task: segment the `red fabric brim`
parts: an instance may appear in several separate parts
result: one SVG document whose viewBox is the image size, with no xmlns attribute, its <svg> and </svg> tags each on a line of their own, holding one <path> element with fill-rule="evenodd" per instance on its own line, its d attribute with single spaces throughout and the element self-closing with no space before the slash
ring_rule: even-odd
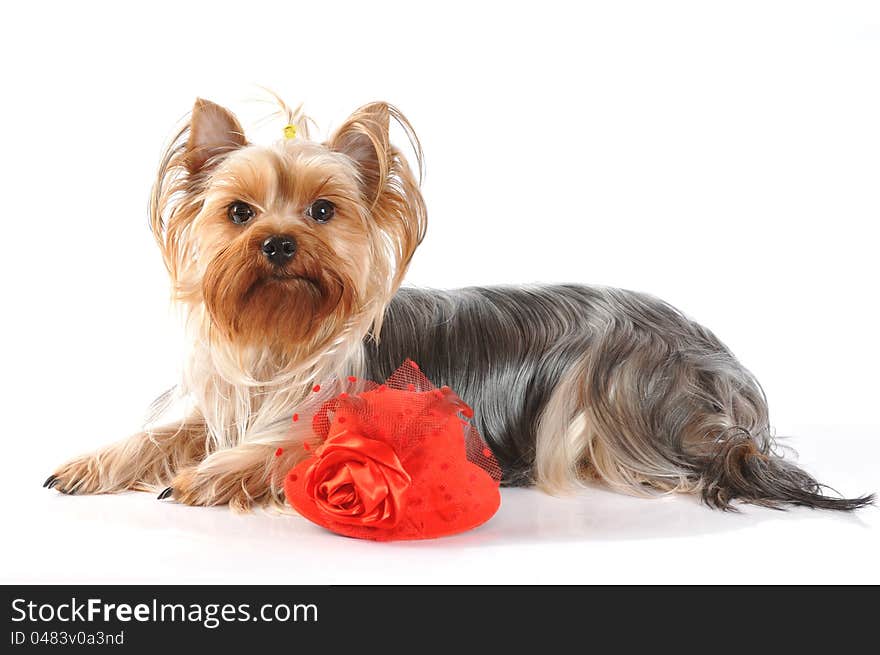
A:
<svg viewBox="0 0 880 655">
<path fill-rule="evenodd" d="M 407 491 L 406 510 L 398 524 L 389 528 L 376 528 L 363 525 L 353 525 L 336 521 L 316 505 L 313 498 L 306 493 L 307 473 L 316 458 L 310 457 L 293 468 L 285 478 L 285 494 L 289 504 L 306 519 L 336 533 L 350 537 L 380 541 L 429 539 L 456 534 L 478 527 L 491 518 L 499 508 L 501 499 L 498 484 L 484 469 L 468 461 L 460 462 L 462 478 L 468 480 L 465 485 L 450 489 L 416 483 Z"/>
</svg>

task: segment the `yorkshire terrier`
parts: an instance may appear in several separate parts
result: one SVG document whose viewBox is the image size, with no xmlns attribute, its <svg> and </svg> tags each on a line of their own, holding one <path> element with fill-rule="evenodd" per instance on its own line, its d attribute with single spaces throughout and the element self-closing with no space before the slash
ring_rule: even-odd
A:
<svg viewBox="0 0 880 655">
<path fill-rule="evenodd" d="M 476 425 L 502 466 L 504 485 L 531 485 L 556 494 L 595 479 L 627 494 L 698 493 L 707 506 L 733 510 L 736 501 L 774 507 L 793 505 L 849 511 L 871 503 L 873 496 L 841 499 L 778 452 L 770 429 L 766 399 L 756 379 L 714 334 L 666 303 L 644 293 L 582 285 L 466 288 L 449 292 L 399 287 L 413 255 L 425 235 L 427 215 L 420 189 L 421 148 L 409 122 L 395 107 L 380 101 L 357 109 L 325 143 L 309 140 L 306 118 L 288 109 L 287 137 L 271 146 L 249 144 L 236 117 L 220 105 L 198 99 L 187 122 L 164 154 L 151 197 L 151 226 L 170 275 L 174 300 L 184 308 L 189 350 L 178 392 L 193 406 L 189 417 L 164 427 L 154 427 L 61 467 L 44 483 L 65 493 L 105 493 L 150 489 L 187 505 L 229 505 L 236 509 L 283 503 L 283 476 L 306 452 L 289 434 L 291 416 L 317 382 L 351 376 L 383 381 L 408 357 L 437 385 L 449 385 L 474 409 Z M 418 164 L 415 172 L 388 137 L 394 122 L 408 135 Z"/>
</svg>

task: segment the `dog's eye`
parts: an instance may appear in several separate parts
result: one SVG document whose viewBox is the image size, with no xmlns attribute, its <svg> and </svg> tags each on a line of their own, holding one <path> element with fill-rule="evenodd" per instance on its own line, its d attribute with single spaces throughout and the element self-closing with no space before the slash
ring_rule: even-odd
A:
<svg viewBox="0 0 880 655">
<path fill-rule="evenodd" d="M 325 199 L 318 199 L 307 209 L 307 214 L 316 221 L 320 223 L 326 223 L 334 216 L 335 210 L 333 203 Z"/>
<path fill-rule="evenodd" d="M 228 216 L 235 224 L 244 224 L 252 218 L 254 217 L 255 213 L 254 209 L 246 203 L 239 201 L 229 204 L 227 211 Z"/>
</svg>

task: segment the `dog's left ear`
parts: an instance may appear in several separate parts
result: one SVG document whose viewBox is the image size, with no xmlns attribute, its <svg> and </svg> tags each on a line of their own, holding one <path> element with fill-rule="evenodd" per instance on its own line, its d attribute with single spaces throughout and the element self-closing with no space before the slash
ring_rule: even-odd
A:
<svg viewBox="0 0 880 655">
<path fill-rule="evenodd" d="M 375 102 L 359 108 L 345 121 L 326 144 L 331 149 L 347 156 L 354 162 L 359 173 L 363 197 L 370 208 L 371 217 L 393 244 L 394 270 L 389 272 L 388 283 L 390 293 L 396 291 L 416 248 L 424 237 L 427 221 L 426 210 L 417 179 L 401 151 L 390 143 L 389 130 L 392 123 L 398 124 L 407 136 L 415 152 L 417 168 L 421 172 L 422 156 L 420 144 L 409 122 L 397 108 L 385 102 Z"/>
</svg>

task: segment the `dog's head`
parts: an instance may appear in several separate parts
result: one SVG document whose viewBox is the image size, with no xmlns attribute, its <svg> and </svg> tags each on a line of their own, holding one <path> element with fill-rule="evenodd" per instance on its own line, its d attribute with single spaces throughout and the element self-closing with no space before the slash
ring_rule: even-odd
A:
<svg viewBox="0 0 880 655">
<path fill-rule="evenodd" d="M 165 154 L 152 195 L 151 223 L 172 280 L 175 298 L 192 308 L 202 306 L 212 335 L 231 345 L 292 352 L 332 340 L 351 325 L 378 325 L 386 305 L 397 288 L 426 227 L 426 213 L 418 183 L 400 151 L 389 142 L 389 127 L 393 120 L 402 126 L 413 144 L 421 167 L 420 147 L 408 122 L 397 109 L 385 103 L 372 103 L 355 111 L 327 142 L 318 143 L 299 135 L 268 146 L 249 144 L 235 115 L 219 105 L 198 99 L 189 120 Z M 304 119 L 291 117 L 304 128 Z"/>
</svg>

